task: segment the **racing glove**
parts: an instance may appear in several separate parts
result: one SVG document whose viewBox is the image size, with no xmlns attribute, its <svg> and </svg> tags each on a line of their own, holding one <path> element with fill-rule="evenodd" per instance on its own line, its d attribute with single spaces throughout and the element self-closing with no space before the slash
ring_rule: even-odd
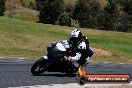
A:
<svg viewBox="0 0 132 88">
<path fill-rule="evenodd" d="M 69 57 L 65 56 L 64 55 L 64 59 L 72 62 L 74 61 L 78 61 L 80 59 L 81 55 L 80 53 L 76 53 L 76 55 L 72 57 L 73 56 L 67 56 Z"/>
</svg>

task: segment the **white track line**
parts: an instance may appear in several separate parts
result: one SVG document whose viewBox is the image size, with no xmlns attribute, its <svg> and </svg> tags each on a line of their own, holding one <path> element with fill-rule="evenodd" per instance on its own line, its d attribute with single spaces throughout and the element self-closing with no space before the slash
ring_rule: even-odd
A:
<svg viewBox="0 0 132 88">
<path fill-rule="evenodd" d="M 87 83 L 84 85 L 82 85 L 82 86 L 77 83 L 61 84 L 56 84 L 44 85 L 40 85 L 28 86 L 14 87 L 8 87 L 11 88 L 119 88 L 117 87 L 122 88 L 129 88 L 127 87 L 132 88 L 132 82 L 128 83 L 130 84 L 104 84 L 100 83 L 102 84 L 98 84 L 92 83 L 94 84 Z"/>
</svg>

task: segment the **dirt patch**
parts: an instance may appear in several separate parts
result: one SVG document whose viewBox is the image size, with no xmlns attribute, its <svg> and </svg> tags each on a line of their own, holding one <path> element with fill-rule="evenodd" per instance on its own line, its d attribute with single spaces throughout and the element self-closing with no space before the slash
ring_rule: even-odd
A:
<svg viewBox="0 0 132 88">
<path fill-rule="evenodd" d="M 91 47 L 94 51 L 94 53 L 100 55 L 104 55 L 111 56 L 113 54 L 109 51 L 108 51 L 101 49 L 96 49 L 98 48 Z"/>
</svg>

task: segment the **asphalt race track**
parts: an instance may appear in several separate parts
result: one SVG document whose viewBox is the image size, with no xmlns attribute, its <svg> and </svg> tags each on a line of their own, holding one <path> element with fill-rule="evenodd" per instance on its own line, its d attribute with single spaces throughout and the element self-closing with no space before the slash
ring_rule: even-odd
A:
<svg viewBox="0 0 132 88">
<path fill-rule="evenodd" d="M 30 69 L 34 61 L 26 60 L 10 59 L 0 59 L 0 88 L 16 87 L 25 86 L 43 85 L 57 84 L 61 84 L 76 83 L 76 78 L 75 76 L 71 77 L 69 77 L 63 73 L 59 73 L 51 72 L 53 73 L 46 72 L 41 76 L 34 76 L 30 73 Z M 86 72 L 90 74 L 130 74 L 132 78 L 132 65 L 122 64 L 116 64 L 104 63 L 90 62 L 85 68 Z"/>
</svg>

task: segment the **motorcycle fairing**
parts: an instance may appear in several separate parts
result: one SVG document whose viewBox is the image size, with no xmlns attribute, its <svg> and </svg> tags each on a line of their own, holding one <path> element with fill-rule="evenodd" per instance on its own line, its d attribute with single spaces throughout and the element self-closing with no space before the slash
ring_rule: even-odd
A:
<svg viewBox="0 0 132 88">
<path fill-rule="evenodd" d="M 48 60 L 48 56 L 44 56 L 42 57 L 46 60 Z"/>
</svg>

